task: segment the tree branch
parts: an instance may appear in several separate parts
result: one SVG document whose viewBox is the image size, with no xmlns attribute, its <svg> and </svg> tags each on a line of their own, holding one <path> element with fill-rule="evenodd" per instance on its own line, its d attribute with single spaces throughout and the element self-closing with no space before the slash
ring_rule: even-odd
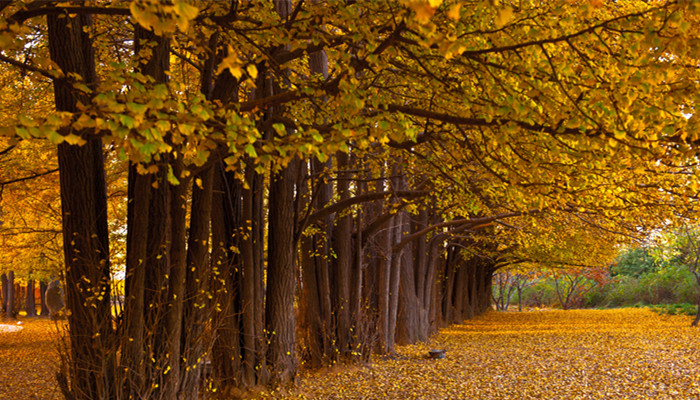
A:
<svg viewBox="0 0 700 400">
<path fill-rule="evenodd" d="M 387 191 L 368 193 L 363 194 L 347 199 L 339 201 L 311 214 L 308 219 L 308 223 L 314 222 L 334 213 L 340 211 L 353 205 L 376 200 L 382 199 L 386 197 L 393 196 L 406 199 L 416 198 L 430 194 L 430 191 L 416 190 L 406 190 L 402 191 Z"/>
<path fill-rule="evenodd" d="M 20 178 L 18 178 L 0 182 L 0 187 L 4 187 L 6 185 L 17 183 L 37 178 L 57 172 L 58 172 L 58 168 L 53 169 L 49 170 L 39 173 L 36 173 L 32 175 Z"/>
</svg>

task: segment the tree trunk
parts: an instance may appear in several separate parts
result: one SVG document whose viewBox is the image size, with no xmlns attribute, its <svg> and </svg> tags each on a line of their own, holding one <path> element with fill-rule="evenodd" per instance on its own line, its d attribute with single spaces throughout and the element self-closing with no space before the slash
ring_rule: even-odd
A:
<svg viewBox="0 0 700 400">
<path fill-rule="evenodd" d="M 699 297 L 698 304 L 698 309 L 696 313 L 696 315 L 692 323 L 691 322 L 691 326 L 695 327 L 696 326 L 700 323 L 700 299 Z M 697 283 L 700 284 L 700 273 L 694 270 L 694 274 L 696 278 Z"/>
<path fill-rule="evenodd" d="M 447 257 L 445 263 L 445 269 L 442 288 L 444 288 L 443 307 L 443 320 L 446 326 L 454 322 L 454 310 L 456 279 L 456 259 L 458 258 L 457 249 L 453 246 L 449 246 Z"/>
<path fill-rule="evenodd" d="M 8 317 L 7 310 L 7 304 L 9 288 L 8 287 L 8 280 L 7 273 L 2 273 L 0 276 L 0 291 L 2 292 L 2 296 L 0 296 L 0 314 L 4 317 Z"/>
<path fill-rule="evenodd" d="M 393 333 L 389 329 L 390 314 L 391 284 L 392 258 L 393 258 L 392 247 L 393 217 L 388 224 L 389 228 L 383 230 L 380 234 L 380 249 L 378 268 L 378 301 L 379 323 L 379 354 L 388 354 L 393 353 Z"/>
<path fill-rule="evenodd" d="M 49 317 L 49 310 L 46 304 L 46 291 L 48 287 L 46 281 L 42 280 L 39 282 L 40 294 L 40 305 L 41 307 L 40 316 L 46 318 L 44 317 Z"/>
<path fill-rule="evenodd" d="M 351 325 L 353 328 L 353 332 L 351 340 L 351 351 L 350 355 L 355 359 L 359 354 L 364 360 L 368 357 L 371 350 L 368 346 L 372 339 L 371 334 L 372 329 L 368 321 L 369 315 L 365 312 L 362 305 L 367 303 L 363 297 L 363 290 L 365 259 L 363 253 L 363 240 L 362 236 L 363 222 L 363 215 L 362 208 L 359 208 L 356 213 L 354 231 L 356 232 L 354 241 L 352 279 L 350 294 L 350 309 Z M 356 194 L 360 195 L 366 191 L 366 183 L 360 181 L 356 188 Z"/>
<path fill-rule="evenodd" d="M 63 222 L 63 238 L 66 269 L 66 298 L 71 348 L 70 361 L 70 390 L 64 376 L 62 387 L 66 396 L 78 399 L 109 399 L 114 397 L 114 349 L 110 348 L 112 332 L 112 323 L 110 307 L 109 264 L 109 246 L 105 174 L 101 139 L 86 131 L 81 133 L 87 143 L 81 146 L 63 143 L 58 146 L 58 156 Z M 65 74 L 77 73 L 88 86 L 93 86 L 96 82 L 94 54 L 87 27 L 90 23 L 89 16 L 48 15 L 49 55 Z M 76 112 L 78 100 L 87 105 L 90 101 L 77 93 L 66 80 L 54 80 L 54 92 L 56 109 L 60 111 Z"/>
<path fill-rule="evenodd" d="M 337 226 L 334 236 L 336 258 L 335 279 L 335 292 L 336 296 L 334 306 L 336 317 L 337 346 L 340 357 L 345 357 L 350 349 L 350 334 L 352 330 L 350 323 L 350 292 L 353 263 L 352 228 L 352 216 L 348 214 L 339 217 L 336 222 Z M 338 177 L 337 188 L 340 201 L 350 199 L 349 181 L 351 175 L 346 171 L 349 167 L 349 157 L 347 153 L 337 152 Z"/>
<path fill-rule="evenodd" d="M 294 232 L 295 224 L 289 222 L 294 220 L 294 184 L 296 176 L 296 159 L 278 173 L 272 173 L 269 200 L 269 215 L 268 268 L 267 274 L 268 284 L 266 312 L 267 331 L 269 336 L 268 361 L 271 369 L 271 382 L 276 385 L 289 383 L 295 379 L 297 371 L 296 356 L 296 329 L 294 303 L 295 285 L 295 253 Z"/>
<path fill-rule="evenodd" d="M 136 166 L 132 164 L 129 168 L 128 185 L 127 232 L 126 278 L 125 285 L 124 332 L 122 340 L 122 350 L 121 365 L 123 369 L 123 382 L 125 396 L 137 398 L 145 392 L 145 347 L 144 336 L 146 331 L 145 318 L 145 289 L 148 235 L 150 194 L 153 180 L 151 175 L 142 175 L 137 173 Z"/>
<path fill-rule="evenodd" d="M 185 373 L 181 368 L 181 348 L 183 313 L 183 305 L 185 297 L 187 258 L 187 228 L 186 224 L 187 210 L 187 193 L 192 180 L 182 176 L 181 172 L 183 168 L 180 160 L 174 160 L 173 168 L 175 175 L 180 180 L 179 185 L 169 186 L 171 208 L 170 213 L 171 217 L 170 248 L 170 265 L 167 279 L 169 284 L 167 299 L 167 312 L 165 320 L 165 326 L 163 332 L 165 336 L 165 354 L 161 356 L 166 359 L 165 372 L 165 384 L 162 388 L 163 398 L 167 399 L 176 398 L 182 398 L 178 395 L 182 378 Z"/>
<path fill-rule="evenodd" d="M 242 301 L 241 308 L 243 343 L 243 381 L 246 386 L 251 386 L 255 384 L 256 378 L 255 370 L 258 356 L 257 352 L 259 339 L 262 333 L 256 329 L 256 305 L 257 271 L 259 267 L 256 249 L 259 245 L 255 239 L 259 239 L 258 231 L 263 219 L 257 219 L 257 205 L 254 189 L 258 174 L 253 172 L 253 166 L 249 164 L 247 174 L 250 179 L 249 189 L 244 189 L 243 198 L 243 218 L 244 224 L 248 224 L 243 247 L 243 252 Z M 255 188 L 261 190 L 263 188 Z"/>
<path fill-rule="evenodd" d="M 10 271 L 7 273 L 6 292 L 6 310 L 5 317 L 11 319 L 16 318 L 15 307 L 16 307 L 15 300 L 15 290 L 14 275 L 14 271 Z"/>
<path fill-rule="evenodd" d="M 33 279 L 30 279 L 27 284 L 26 291 L 25 312 L 27 313 L 27 317 L 36 317 L 37 313 L 36 312 L 35 284 L 35 282 Z"/>
<path fill-rule="evenodd" d="M 333 324 L 331 314 L 331 292 L 329 280 L 329 261 L 330 253 L 328 244 L 332 225 L 332 217 L 327 217 L 312 224 L 319 230 L 308 236 L 302 235 L 300 243 L 303 291 L 302 296 L 304 306 L 303 311 L 303 326 L 308 347 L 311 367 L 316 368 L 330 364 L 337 355 L 333 348 L 334 339 Z M 313 210 L 318 210 L 330 203 L 332 188 L 327 176 L 330 164 L 313 159 L 311 163 L 311 176 L 316 177 L 316 181 L 311 180 L 311 206 Z"/>
<path fill-rule="evenodd" d="M 182 364 L 181 368 L 183 375 L 178 395 L 178 399 L 196 400 L 199 396 L 202 365 L 198 365 L 210 347 L 205 341 L 204 333 L 205 323 L 209 318 L 211 307 L 209 306 L 207 296 L 210 292 L 209 279 L 212 271 L 208 258 L 214 175 L 218 163 L 209 167 L 196 176 L 195 182 L 199 179 L 202 187 L 196 184 L 192 186 L 192 198 L 190 224 L 187 250 L 187 254 L 184 302 L 182 320 L 183 327 L 181 345 Z"/>
<path fill-rule="evenodd" d="M 240 274 L 236 271 L 242 263 L 239 255 L 231 251 L 232 247 L 239 248 L 244 259 L 248 247 L 242 238 L 251 237 L 241 220 L 245 219 L 240 210 L 241 189 L 235 180 L 229 182 L 230 175 L 225 172 L 223 165 L 217 165 L 214 177 L 214 191 L 212 197 L 212 262 L 213 278 L 212 285 L 215 289 L 217 304 L 214 320 L 216 330 L 212 354 L 213 378 L 216 389 L 226 396 L 230 390 L 243 386 L 241 362 L 244 352 L 254 349 L 241 349 L 241 330 L 240 313 L 241 305 Z M 242 232 L 235 233 L 240 223 Z"/>
<path fill-rule="evenodd" d="M 456 271 L 454 277 L 454 304 L 453 319 L 448 323 L 462 323 L 463 321 L 466 309 L 469 308 L 468 299 L 468 293 L 469 291 L 467 286 L 469 279 L 467 271 L 467 265 L 455 265 Z M 462 260 L 462 256 L 458 256 L 458 260 Z"/>
<path fill-rule="evenodd" d="M 0 314 L 4 316 L 6 315 L 7 305 L 7 295 L 8 289 L 7 285 L 8 281 L 6 272 L 5 273 L 0 274 Z"/>
</svg>

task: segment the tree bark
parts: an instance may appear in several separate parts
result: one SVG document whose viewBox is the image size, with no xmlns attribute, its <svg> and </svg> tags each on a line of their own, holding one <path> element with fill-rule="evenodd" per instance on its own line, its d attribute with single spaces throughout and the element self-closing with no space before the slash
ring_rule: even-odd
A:
<svg viewBox="0 0 700 400">
<path fill-rule="evenodd" d="M 2 273 L 0 276 L 0 291 L 2 292 L 0 298 L 0 314 L 6 317 L 7 308 L 8 290 L 8 282 L 7 273 Z"/>
<path fill-rule="evenodd" d="M 295 281 L 295 269 L 296 247 L 294 241 L 294 232 L 295 224 L 289 222 L 294 220 L 294 184 L 296 176 L 296 159 L 279 172 L 272 174 L 270 189 L 269 203 L 268 280 L 266 315 L 267 330 L 269 337 L 268 360 L 271 371 L 271 383 L 276 385 L 289 383 L 295 379 L 297 371 L 296 356 L 296 329 L 294 305 Z"/>
<path fill-rule="evenodd" d="M 46 291 L 48 287 L 48 286 L 45 280 L 41 280 L 39 283 L 40 297 L 40 308 L 41 306 L 40 315 L 42 317 L 49 317 L 49 310 L 46 304 Z"/>
<path fill-rule="evenodd" d="M 181 347 L 182 363 L 181 370 L 184 374 L 177 398 L 181 399 L 196 400 L 199 396 L 199 391 L 202 368 L 201 361 L 209 346 L 205 341 L 204 334 L 205 322 L 210 318 L 211 308 L 207 297 L 211 289 L 208 283 L 212 270 L 208 257 L 209 249 L 210 226 L 212 207 L 214 174 L 216 163 L 195 176 L 195 183 L 198 178 L 201 182 L 201 187 L 196 184 L 192 186 L 192 198 L 190 224 L 187 251 L 184 303 L 182 318 L 182 334 Z"/>
<path fill-rule="evenodd" d="M 110 307 L 109 264 L 109 247 L 105 174 L 101 139 L 87 131 L 81 133 L 87 143 L 81 146 L 63 143 L 58 146 L 58 154 L 63 222 L 63 238 L 66 269 L 66 306 L 70 312 L 68 317 L 71 348 L 70 373 L 70 390 L 63 384 L 66 397 L 78 399 L 109 399 L 114 397 L 114 349 L 111 349 L 112 323 Z M 89 16 L 48 15 L 47 19 L 50 57 L 66 74 L 75 73 L 81 76 L 84 83 L 90 86 L 96 84 L 96 77 L 93 48 L 87 27 L 91 24 Z M 85 104 L 90 101 L 76 92 L 66 80 L 54 80 L 54 93 L 56 109 L 60 111 L 76 112 L 78 100 Z"/>
<path fill-rule="evenodd" d="M 15 309 L 16 305 L 15 300 L 15 292 L 14 271 L 10 271 L 7 273 L 6 292 L 6 310 L 5 317 L 11 319 L 16 318 L 16 314 Z"/>
<path fill-rule="evenodd" d="M 241 370 L 242 353 L 247 350 L 241 348 L 241 331 L 240 312 L 241 306 L 240 274 L 236 271 L 242 263 L 241 256 L 231 251 L 232 248 L 239 248 L 243 254 L 246 250 L 242 237 L 250 236 L 245 234 L 245 227 L 242 222 L 241 205 L 241 189 L 235 180 L 229 181 L 230 176 L 224 170 L 224 165 L 218 165 L 214 174 L 214 191 L 212 197 L 212 264 L 213 276 L 212 285 L 215 289 L 217 305 L 214 320 L 216 331 L 212 354 L 213 379 L 218 391 L 226 395 L 229 391 L 242 386 L 242 376 L 245 372 Z M 242 232 L 235 233 L 239 224 Z"/>
<path fill-rule="evenodd" d="M 127 223 L 127 245 L 125 290 L 124 333 L 122 340 L 122 352 L 121 363 L 123 374 L 124 395 L 136 398 L 144 393 L 146 381 L 144 377 L 145 371 L 145 346 L 144 337 L 146 329 L 145 320 L 145 288 L 147 253 L 150 196 L 152 180 L 152 176 L 137 174 L 136 165 L 129 165 L 128 188 Z"/>
<path fill-rule="evenodd" d="M 166 316 L 164 333 L 166 338 L 164 357 L 166 361 L 165 371 L 166 383 L 163 388 L 163 398 L 167 399 L 174 398 L 179 398 L 181 379 L 188 372 L 181 368 L 181 347 L 184 299 L 185 299 L 187 259 L 187 228 L 186 224 L 187 208 L 187 193 L 192 180 L 181 175 L 183 168 L 180 160 L 174 160 L 173 168 L 175 175 L 180 181 L 178 185 L 169 186 L 171 199 L 170 204 L 171 225 L 170 264 L 167 278 L 169 283 L 167 301 L 168 308 Z"/>
<path fill-rule="evenodd" d="M 391 275 L 393 254 L 392 253 L 392 244 L 393 218 L 389 222 L 388 228 L 383 230 L 380 234 L 380 250 L 378 266 L 378 301 L 379 323 L 379 354 L 388 354 L 393 353 L 393 332 L 390 332 L 390 316 L 391 312 L 390 308 L 391 290 Z"/>
<path fill-rule="evenodd" d="M 25 312 L 27 313 L 27 317 L 36 317 L 37 313 L 36 312 L 35 284 L 35 282 L 33 279 L 29 279 L 26 287 L 26 291 Z"/>
<path fill-rule="evenodd" d="M 350 289 L 352 277 L 353 256 L 352 243 L 352 216 L 348 214 L 339 217 L 336 222 L 337 228 L 334 233 L 335 251 L 337 255 L 335 273 L 335 305 L 337 341 L 337 348 L 341 357 L 345 357 L 350 348 L 350 334 L 352 330 L 350 323 Z M 348 153 L 338 152 L 336 157 L 338 169 L 337 191 L 341 201 L 350 198 L 350 175 L 346 170 L 350 167 Z"/>
</svg>

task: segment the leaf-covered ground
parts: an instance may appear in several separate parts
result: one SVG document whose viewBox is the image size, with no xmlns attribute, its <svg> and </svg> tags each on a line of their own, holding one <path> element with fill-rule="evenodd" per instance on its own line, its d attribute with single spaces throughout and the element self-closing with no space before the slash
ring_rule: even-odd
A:
<svg viewBox="0 0 700 400">
<path fill-rule="evenodd" d="M 0 400 L 46 400 L 61 399 L 60 394 L 55 383 L 55 375 L 59 365 L 58 352 L 58 329 L 55 323 L 45 319 L 23 319 L 23 329 L 16 331 L 9 329 L 0 329 Z"/>
<path fill-rule="evenodd" d="M 400 348 L 396 359 L 376 359 L 372 365 L 331 374 L 314 374 L 302 378 L 297 392 L 286 398 L 329 399 L 635 399 L 700 399 L 700 330 L 689 327 L 691 316 L 661 316 L 646 309 L 622 309 L 617 310 L 544 311 L 492 313 L 467 323 L 444 330 L 428 344 L 411 345 Z M 426 353 L 433 348 L 447 349 L 447 358 L 439 360 L 426 359 Z M 273 393 L 270 397 L 282 397 Z"/>
<path fill-rule="evenodd" d="M 700 399 L 700 329 L 688 327 L 693 317 L 660 315 L 645 309 L 616 310 L 544 311 L 492 313 L 461 325 L 445 329 L 429 343 L 400 347 L 395 358 L 376 357 L 371 365 L 336 369 L 304 374 L 299 381 L 298 388 L 284 395 L 280 392 L 260 394 L 264 398 L 311 399 L 658 399 Z M 42 320 L 26 320 L 21 332 L 0 333 L 0 399 L 60 399 L 53 377 L 58 366 L 56 329 L 52 322 Z M 434 348 L 447 349 L 447 358 L 439 360 L 427 359 L 427 351 Z"/>
</svg>

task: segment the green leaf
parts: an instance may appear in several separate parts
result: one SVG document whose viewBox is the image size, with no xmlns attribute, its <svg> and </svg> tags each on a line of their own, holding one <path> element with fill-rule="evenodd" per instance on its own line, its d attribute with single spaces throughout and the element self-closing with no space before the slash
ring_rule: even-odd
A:
<svg viewBox="0 0 700 400">
<path fill-rule="evenodd" d="M 178 179 L 175 176 L 171 165 L 169 165 L 168 168 L 167 178 L 168 182 L 172 185 L 179 185 L 180 183 Z"/>
<path fill-rule="evenodd" d="M 244 151 L 251 157 L 255 158 L 258 156 L 253 144 L 249 143 L 244 147 Z"/>
<path fill-rule="evenodd" d="M 81 146 L 87 142 L 81 137 L 77 135 L 73 134 L 69 134 L 65 136 L 64 135 L 64 140 L 68 143 L 72 145 L 77 145 Z"/>
</svg>

